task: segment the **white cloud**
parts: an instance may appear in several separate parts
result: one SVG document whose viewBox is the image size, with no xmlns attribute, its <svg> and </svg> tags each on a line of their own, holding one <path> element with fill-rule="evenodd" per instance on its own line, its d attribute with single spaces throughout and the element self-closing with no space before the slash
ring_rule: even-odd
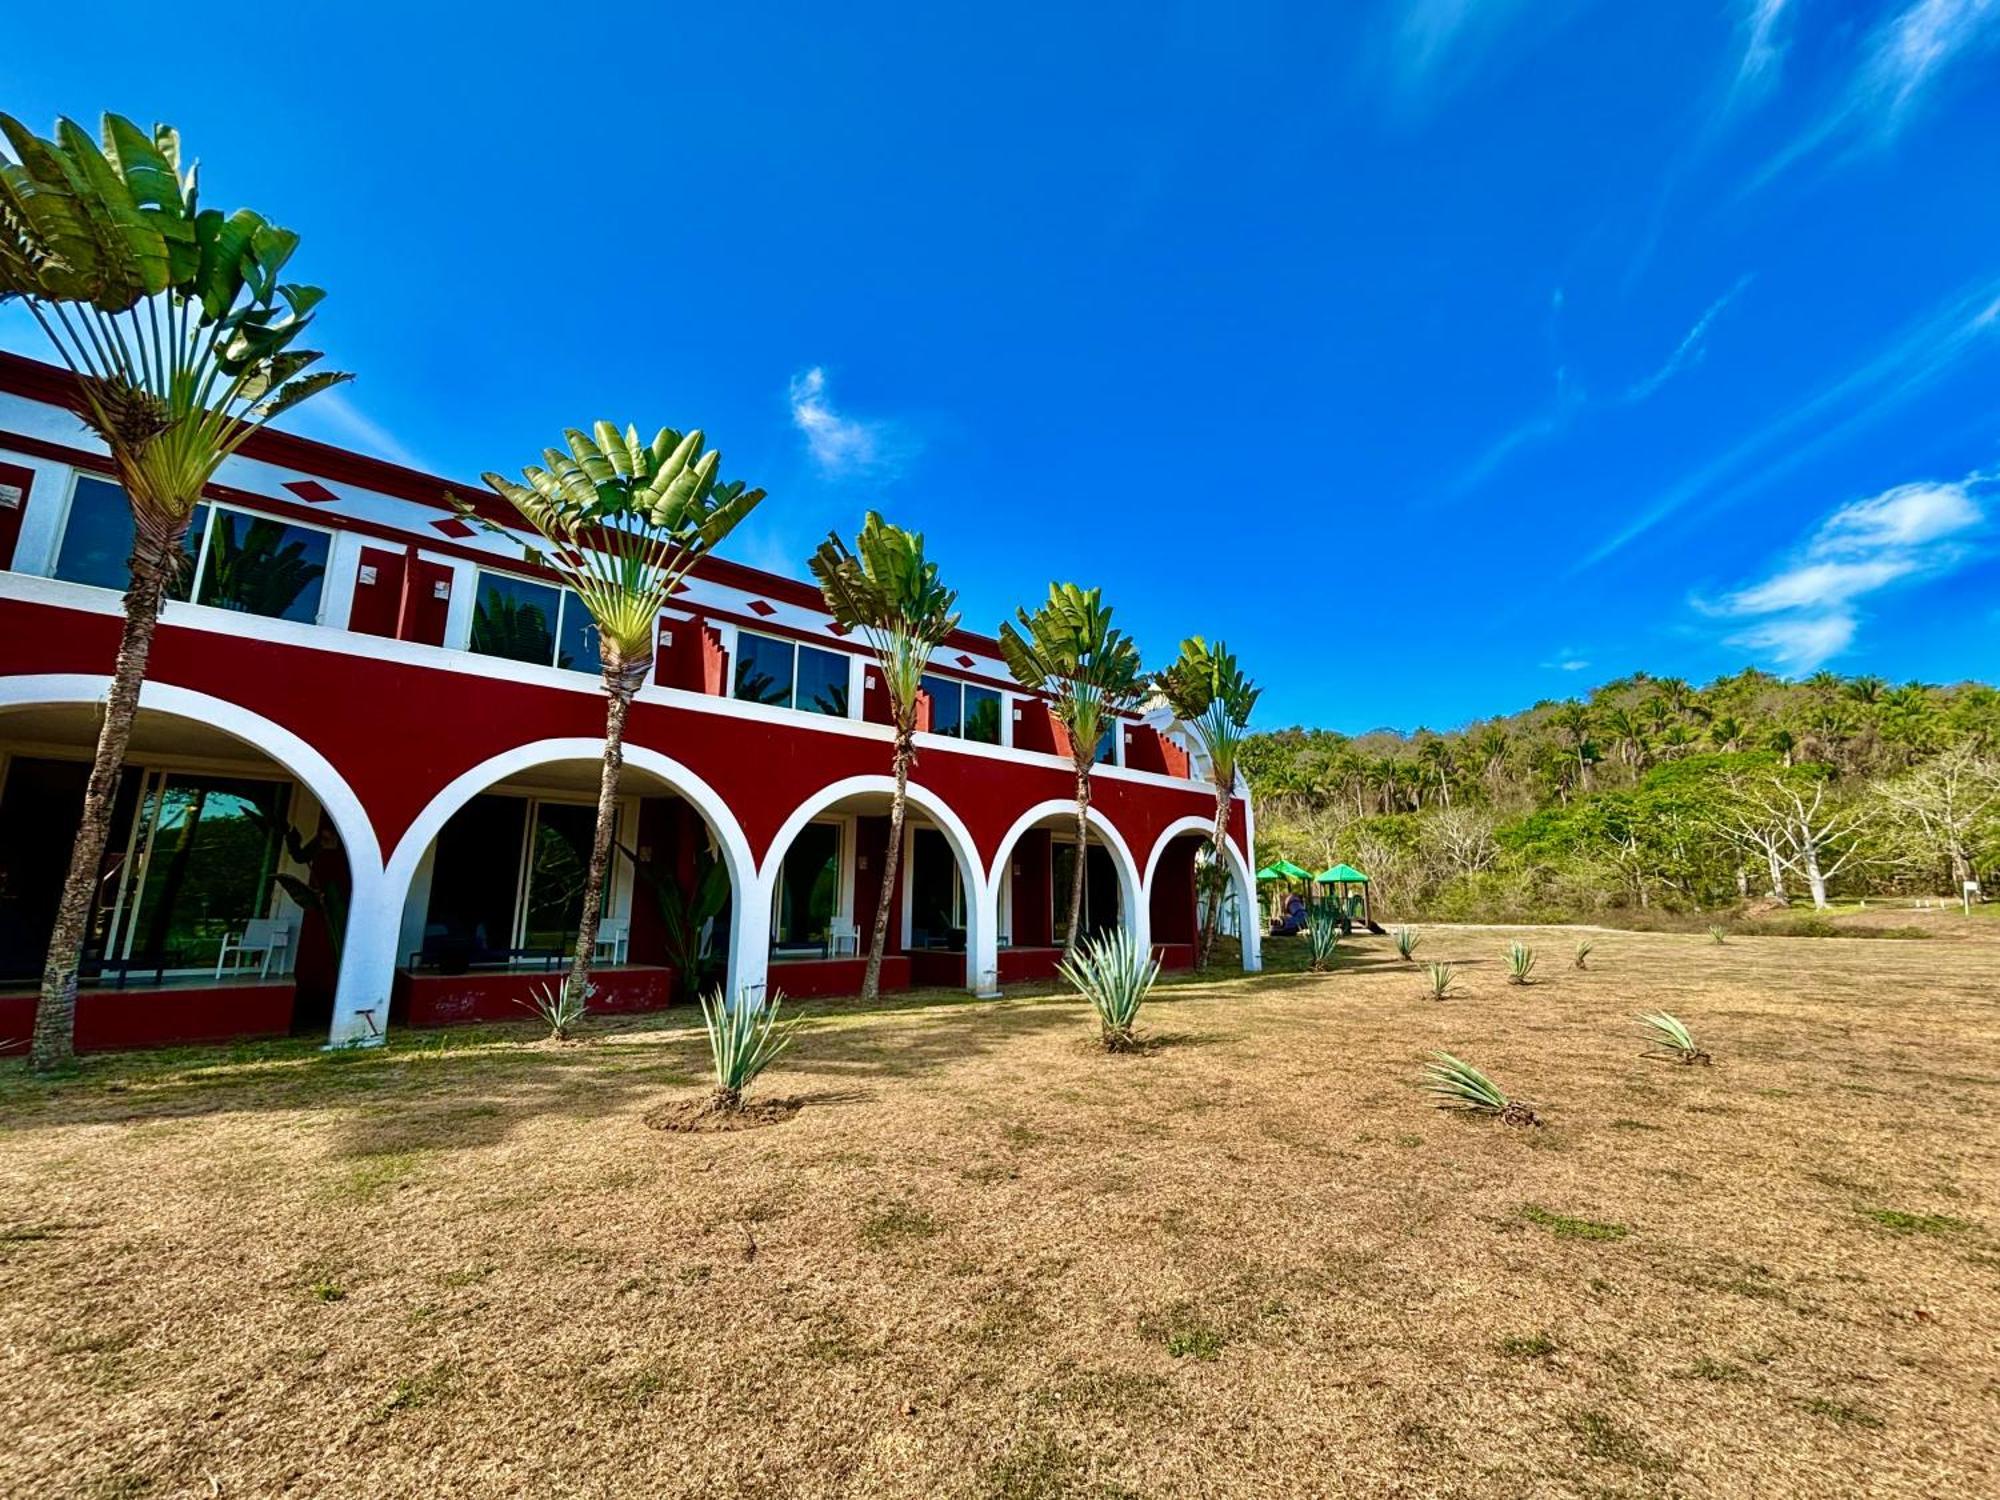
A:
<svg viewBox="0 0 2000 1500">
<path fill-rule="evenodd" d="M 1759 187 L 1836 140 L 1858 138 L 1882 144 L 1899 132 L 1954 65 L 2000 40 L 2000 0 L 1913 0 L 1867 36 L 1862 57 L 1847 88 L 1818 121 L 1764 167 L 1750 186 Z"/>
<path fill-rule="evenodd" d="M 1496 70 L 1520 58 L 1591 0 L 1439 0 L 1403 0 L 1399 21 L 1388 38 L 1392 77 L 1408 100 L 1424 103 L 1461 86 L 1479 73 Z"/>
<path fill-rule="evenodd" d="M 1718 489 L 1759 459 L 1765 460 L 1755 472 L 1722 490 L 1710 510 L 1740 501 L 1853 431 L 1874 421 L 1942 379 L 1967 358 L 1987 351 L 2000 327 L 2000 277 L 1953 297 L 1924 319 L 1908 327 L 1870 359 L 1783 412 L 1660 493 L 1649 507 L 1578 562 L 1572 572 L 1595 567 L 1692 503 Z M 1824 422 L 1817 432 L 1799 439 L 1800 431 Z M 1772 459 L 1764 456 L 1783 442 L 1784 450 Z"/>
<path fill-rule="evenodd" d="M 1975 472 L 1956 482 L 1911 482 L 1841 507 L 1825 518 L 1803 545 L 1768 575 L 1711 603 L 1696 599 L 1697 607 L 1712 616 L 1749 622 L 1726 637 L 1726 643 L 1760 653 L 1778 666 L 1797 672 L 1809 671 L 1852 646 L 1859 622 L 1859 603 L 1868 596 L 1900 582 L 1942 575 L 1959 566 L 1969 555 L 1966 538 L 1986 521 L 1981 498 L 1995 487 L 1995 476 Z"/>
<path fill-rule="evenodd" d="M 1779 27 L 1790 0 L 1747 0 L 1741 27 L 1744 43 L 1737 74 L 1738 87 L 1752 83 L 1779 67 L 1786 45 L 1778 36 Z"/>
<path fill-rule="evenodd" d="M 790 379 L 788 397 L 793 423 L 806 439 L 811 456 L 822 474 L 833 478 L 867 474 L 880 475 L 899 466 L 901 455 L 889 423 L 848 417 L 838 412 L 830 401 L 824 368 L 815 366 Z"/>
<path fill-rule="evenodd" d="M 1544 660 L 1540 665 L 1546 669 L 1573 672 L 1587 669 L 1591 663 L 1574 648 L 1564 645 L 1550 659 Z"/>
<path fill-rule="evenodd" d="M 1752 277 L 1747 273 L 1704 311 L 1659 369 L 1626 391 L 1626 401 L 1634 403 L 1646 400 L 1676 375 L 1689 366 L 1700 361 L 1705 354 L 1708 331 L 1718 316 L 1748 285 Z"/>
<path fill-rule="evenodd" d="M 433 472 L 428 464 L 359 408 L 342 387 L 333 387 L 317 394 L 281 418 L 277 425 L 290 427 L 302 434 L 345 447 L 421 472 Z"/>
</svg>

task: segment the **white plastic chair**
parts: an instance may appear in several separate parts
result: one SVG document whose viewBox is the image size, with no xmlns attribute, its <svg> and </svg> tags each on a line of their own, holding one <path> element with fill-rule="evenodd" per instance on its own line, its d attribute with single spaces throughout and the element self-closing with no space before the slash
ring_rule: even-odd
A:
<svg viewBox="0 0 2000 1500">
<path fill-rule="evenodd" d="M 241 935 L 225 935 L 218 957 L 215 973 L 217 979 L 223 978 L 226 966 L 231 972 L 240 972 L 245 956 L 256 955 L 260 961 L 260 977 L 268 979 L 274 960 L 278 961 L 279 973 L 284 973 L 284 959 L 289 956 L 291 945 L 291 927 L 287 921 L 265 918 L 246 921 Z"/>
<path fill-rule="evenodd" d="M 615 965 L 626 962 L 629 945 L 629 921 L 625 919 L 602 919 L 599 924 L 593 962 L 601 958 L 608 947 L 611 954 L 609 961 Z"/>
<path fill-rule="evenodd" d="M 835 916 L 829 919 L 826 941 L 828 957 L 839 957 L 843 950 L 858 956 L 858 932 L 854 923 L 846 918 Z"/>
</svg>

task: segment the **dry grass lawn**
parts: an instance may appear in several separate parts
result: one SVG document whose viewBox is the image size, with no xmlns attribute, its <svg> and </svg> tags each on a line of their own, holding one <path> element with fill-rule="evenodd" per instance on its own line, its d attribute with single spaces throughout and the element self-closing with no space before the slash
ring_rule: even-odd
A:
<svg viewBox="0 0 2000 1500">
<path fill-rule="evenodd" d="M 1535 930 L 1542 983 L 1504 984 L 1500 929 L 1430 929 L 1419 957 L 1466 960 L 1462 993 L 1436 1004 L 1384 937 L 1351 944 L 1341 972 L 1173 985 L 1144 1018 L 1156 1045 L 1137 1057 L 1094 1052 L 1079 1003 L 1053 998 L 918 1003 L 873 1013 L 822 1009 L 765 1087 L 806 1101 L 789 1123 L 729 1135 L 665 1135 L 640 1124 L 648 1108 L 701 1087 L 702 1042 L 684 1014 L 557 1048 L 520 1029 L 399 1035 L 385 1052 L 326 1057 L 302 1045 L 93 1061 L 57 1085 L 0 1070 L 0 1495 L 598 1496 L 1955 1495 L 2000 1493 L 2000 927 L 1936 917 L 1929 941 L 1600 934 L 1589 972 L 1571 968 L 1572 932 Z M 1446 1116 L 1416 1088 L 1424 1053 L 1441 1046 L 1479 1064 L 1542 1111 L 1540 1131 Z M 1642 1061 L 1630 1016 L 1666 1006 L 1716 1055 L 1712 1070 Z"/>
</svg>

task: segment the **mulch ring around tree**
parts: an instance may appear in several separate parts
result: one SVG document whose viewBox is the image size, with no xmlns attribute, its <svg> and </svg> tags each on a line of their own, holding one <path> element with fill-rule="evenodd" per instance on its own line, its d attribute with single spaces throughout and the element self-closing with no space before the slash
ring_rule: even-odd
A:
<svg viewBox="0 0 2000 1500">
<path fill-rule="evenodd" d="M 785 1123 L 801 1110 L 805 1100 L 795 1097 L 760 1099 L 732 1109 L 717 1109 L 709 1096 L 675 1100 L 653 1108 L 642 1117 L 642 1123 L 650 1129 L 679 1133 L 720 1133 L 747 1130 Z"/>
</svg>

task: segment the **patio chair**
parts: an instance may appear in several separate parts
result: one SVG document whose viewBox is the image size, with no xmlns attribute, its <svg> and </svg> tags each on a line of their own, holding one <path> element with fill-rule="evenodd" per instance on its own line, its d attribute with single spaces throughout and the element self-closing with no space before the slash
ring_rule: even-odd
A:
<svg viewBox="0 0 2000 1500">
<path fill-rule="evenodd" d="M 851 920 L 836 916 L 829 919 L 826 937 L 826 953 L 829 958 L 840 956 L 843 950 L 858 957 L 858 930 Z"/>
<path fill-rule="evenodd" d="M 629 946 L 629 919 L 601 919 L 598 927 L 593 962 L 602 958 L 606 950 L 610 951 L 609 962 L 615 965 L 626 963 Z"/>
<path fill-rule="evenodd" d="M 218 980 L 224 976 L 225 968 L 240 973 L 246 956 L 255 956 L 260 960 L 259 977 L 268 979 L 274 959 L 278 960 L 279 972 L 284 973 L 283 960 L 289 955 L 291 944 L 291 928 L 288 922 L 269 918 L 247 920 L 241 933 L 225 935 L 218 955 L 215 976 Z"/>
</svg>

